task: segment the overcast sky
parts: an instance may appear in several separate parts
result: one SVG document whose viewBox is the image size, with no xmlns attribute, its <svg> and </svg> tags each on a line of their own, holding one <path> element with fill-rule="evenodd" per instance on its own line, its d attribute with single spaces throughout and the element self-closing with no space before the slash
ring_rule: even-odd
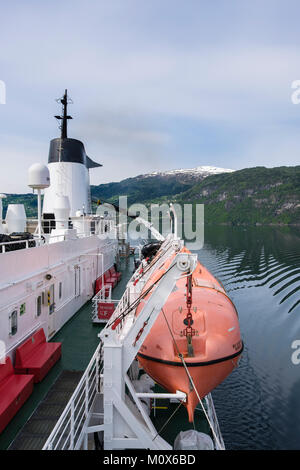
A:
<svg viewBox="0 0 300 470">
<path fill-rule="evenodd" d="M 292 82 L 300 78 L 300 2 L 296 0 L 83 0 L 12 0 L 5 2 L 0 2 L 0 79 L 6 84 L 6 104 L 0 104 L 0 192 L 27 192 L 27 168 L 37 161 L 47 163 L 49 140 L 60 135 L 54 115 L 61 112 L 56 100 L 67 87 L 74 103 L 69 110 L 73 118 L 69 125 L 69 136 L 82 140 L 90 157 L 103 164 L 103 168 L 91 170 L 92 184 L 114 181 L 152 171 L 210 165 L 236 169 L 261 165 L 268 167 L 299 164 L 300 146 L 300 105 L 291 104 Z"/>
</svg>

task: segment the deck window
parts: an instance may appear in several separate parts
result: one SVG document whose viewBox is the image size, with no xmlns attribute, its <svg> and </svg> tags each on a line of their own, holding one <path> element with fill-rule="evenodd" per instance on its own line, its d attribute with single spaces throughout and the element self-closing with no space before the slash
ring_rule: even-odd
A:
<svg viewBox="0 0 300 470">
<path fill-rule="evenodd" d="M 10 335 L 12 336 L 16 334 L 17 332 L 17 326 L 18 316 L 18 312 L 19 311 L 15 310 L 11 313 L 10 318 Z"/>
<path fill-rule="evenodd" d="M 76 297 L 80 296 L 81 292 L 81 281 L 80 270 L 80 266 L 76 266 L 74 267 L 75 271 L 75 297 Z"/>
<path fill-rule="evenodd" d="M 55 297 L 54 288 L 54 284 L 52 284 L 49 289 L 48 293 L 48 297 L 49 313 L 50 315 L 54 312 L 55 308 Z"/>
<path fill-rule="evenodd" d="M 36 315 L 37 317 L 41 315 L 42 311 L 42 295 L 41 295 L 37 297 L 36 302 Z"/>
</svg>

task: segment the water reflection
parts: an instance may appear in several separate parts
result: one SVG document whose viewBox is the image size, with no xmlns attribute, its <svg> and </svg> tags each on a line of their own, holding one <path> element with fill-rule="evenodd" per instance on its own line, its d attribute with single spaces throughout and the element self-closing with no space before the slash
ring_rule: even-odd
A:
<svg viewBox="0 0 300 470">
<path fill-rule="evenodd" d="M 205 228 L 205 244 L 203 249 L 198 252 L 199 259 L 223 284 L 238 309 L 245 348 L 239 367 L 213 393 L 216 408 L 227 448 L 238 449 L 287 449 L 300 448 L 300 404 L 299 388 L 300 366 L 295 366 L 291 360 L 291 343 L 300 336 L 300 235 L 298 230 L 290 228 L 256 227 L 250 228 L 209 226 Z"/>
<path fill-rule="evenodd" d="M 291 345 L 293 341 L 300 338 L 300 232 L 298 228 L 276 227 L 239 227 L 205 226 L 205 246 L 197 252 L 199 259 L 223 284 L 238 310 L 242 335 L 245 346 L 239 367 L 212 393 L 225 443 L 228 449 L 300 449 L 300 365 L 294 365 L 291 360 L 292 350 Z"/>
<path fill-rule="evenodd" d="M 215 254 L 217 261 L 211 267 L 226 287 L 228 292 L 243 288 L 267 286 L 273 290 L 273 295 L 277 296 L 279 305 L 288 300 L 288 313 L 300 306 L 300 235 L 296 229 L 287 228 L 259 227 L 243 229 L 237 228 L 207 226 L 205 230 L 205 249 Z M 198 253 L 201 259 L 201 249 Z"/>
</svg>

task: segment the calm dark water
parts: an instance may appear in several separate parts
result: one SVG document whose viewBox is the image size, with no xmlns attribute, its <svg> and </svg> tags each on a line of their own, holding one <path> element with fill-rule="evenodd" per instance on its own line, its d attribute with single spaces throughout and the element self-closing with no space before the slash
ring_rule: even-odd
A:
<svg viewBox="0 0 300 470">
<path fill-rule="evenodd" d="M 293 365 L 291 358 L 293 351 L 291 345 L 294 340 L 300 340 L 300 233 L 299 229 L 264 227 L 244 228 L 218 227 L 205 228 L 205 245 L 198 253 L 199 260 L 222 282 L 228 294 L 235 304 L 239 313 L 240 325 L 245 348 L 238 368 L 212 393 L 225 444 L 227 449 L 300 449 L 300 365 Z"/>
</svg>

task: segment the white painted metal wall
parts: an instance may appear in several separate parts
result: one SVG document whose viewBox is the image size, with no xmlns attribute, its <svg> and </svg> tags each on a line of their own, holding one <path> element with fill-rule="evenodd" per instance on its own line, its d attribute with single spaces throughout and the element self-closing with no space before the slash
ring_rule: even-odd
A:
<svg viewBox="0 0 300 470">
<path fill-rule="evenodd" d="M 6 352 L 14 361 L 14 349 L 23 342 L 37 329 L 42 326 L 48 339 L 65 324 L 88 299 L 92 298 L 94 281 L 104 272 L 114 264 L 117 247 L 117 240 L 101 240 L 95 234 L 88 237 L 48 244 L 37 247 L 14 251 L 0 254 L 1 267 L 0 272 L 0 340 L 4 341 L 6 348 Z M 17 331 L 13 335 L 11 329 L 11 314 L 17 311 Z M 54 304 L 54 310 L 51 314 L 48 302 L 48 293 L 53 290 L 54 285 L 54 298 L 49 301 Z M 40 316 L 38 310 L 37 304 L 39 296 L 42 296 Z M 80 277 L 75 292 L 75 276 Z"/>
<path fill-rule="evenodd" d="M 85 213 L 91 213 L 90 200 L 89 172 L 85 165 L 80 163 L 68 162 L 56 162 L 48 164 L 51 184 L 50 187 L 45 189 L 43 208 L 43 213 L 53 213 L 54 209 L 53 205 L 56 199 L 56 196 L 68 196 L 71 208 L 70 217 L 75 216 L 76 211 L 85 209 Z"/>
</svg>

